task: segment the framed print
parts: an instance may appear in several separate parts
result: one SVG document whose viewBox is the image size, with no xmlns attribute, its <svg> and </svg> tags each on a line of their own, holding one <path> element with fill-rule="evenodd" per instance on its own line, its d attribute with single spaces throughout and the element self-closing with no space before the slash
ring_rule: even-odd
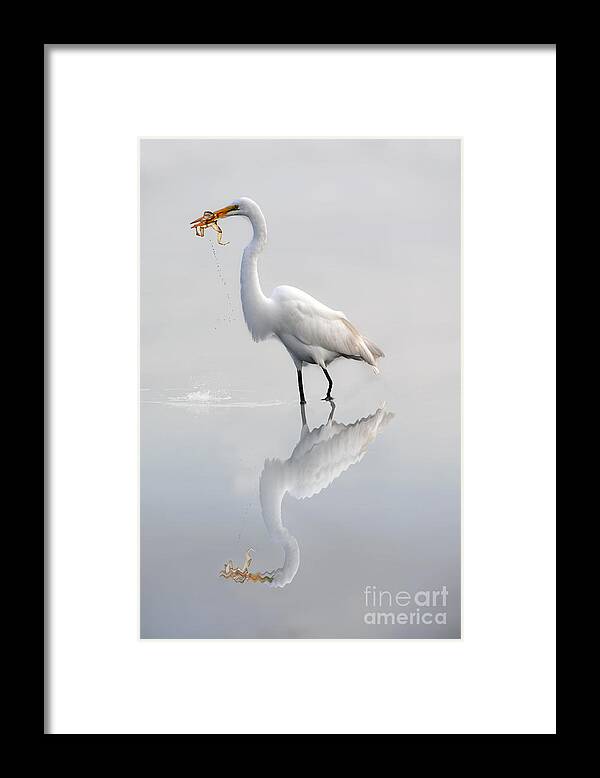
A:
<svg viewBox="0 0 600 778">
<path fill-rule="evenodd" d="M 555 734 L 555 595 L 556 45 L 44 44 L 47 394 L 45 612 L 46 734 Z M 285 707 L 285 715 L 254 715 L 272 705 Z"/>
</svg>

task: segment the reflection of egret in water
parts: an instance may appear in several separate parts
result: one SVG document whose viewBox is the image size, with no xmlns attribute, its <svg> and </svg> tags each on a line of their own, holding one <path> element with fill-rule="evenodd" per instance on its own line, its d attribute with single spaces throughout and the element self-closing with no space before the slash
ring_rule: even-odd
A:
<svg viewBox="0 0 600 778">
<path fill-rule="evenodd" d="M 289 458 L 285 462 L 278 459 L 266 460 L 260 479 L 260 500 L 263 519 L 271 539 L 284 549 L 284 562 L 281 568 L 266 573 L 251 573 L 249 569 L 253 557 L 248 549 L 243 567 L 235 567 L 232 561 L 227 562 L 220 575 L 240 583 L 247 581 L 263 582 L 275 587 L 283 587 L 292 581 L 299 569 L 299 546 L 296 539 L 282 523 L 282 504 L 284 496 L 288 493 L 297 499 L 309 498 L 322 491 L 351 466 L 361 461 L 370 445 L 382 428 L 394 416 L 382 407 L 368 417 L 358 419 L 354 423 L 346 425 L 333 421 L 335 406 L 331 401 L 331 412 L 326 423 L 312 430 L 308 429 L 304 406 L 301 406 L 302 426 L 300 439 Z"/>
</svg>

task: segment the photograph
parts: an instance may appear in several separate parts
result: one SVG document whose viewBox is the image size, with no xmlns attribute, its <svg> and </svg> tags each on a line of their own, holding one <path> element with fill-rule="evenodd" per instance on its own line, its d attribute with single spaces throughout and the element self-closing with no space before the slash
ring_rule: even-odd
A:
<svg viewBox="0 0 600 778">
<path fill-rule="evenodd" d="M 461 242 L 462 144 L 461 138 L 252 138 L 140 137 L 139 142 L 139 255 L 140 635 L 141 639 L 268 638 L 461 639 Z"/>
</svg>

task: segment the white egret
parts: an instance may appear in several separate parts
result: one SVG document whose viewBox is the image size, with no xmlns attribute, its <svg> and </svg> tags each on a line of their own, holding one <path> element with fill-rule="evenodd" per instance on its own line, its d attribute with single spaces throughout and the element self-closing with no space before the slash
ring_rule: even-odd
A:
<svg viewBox="0 0 600 778">
<path fill-rule="evenodd" d="M 259 341 L 272 337 L 278 338 L 291 356 L 297 371 L 298 386 L 301 404 L 305 404 L 302 374 L 304 364 L 318 365 L 323 371 L 329 384 L 325 400 L 332 400 L 331 391 L 334 384 L 326 367 L 337 358 L 342 357 L 366 362 L 377 373 L 376 359 L 384 356 L 383 351 L 354 327 L 342 311 L 331 309 L 300 289 L 290 286 L 277 286 L 269 297 L 263 293 L 260 283 L 257 264 L 259 256 L 267 242 L 266 222 L 260 207 L 253 200 L 244 197 L 234 201 L 229 205 L 214 212 L 207 211 L 202 217 L 191 223 L 197 234 L 203 235 L 205 228 L 212 227 L 217 231 L 220 243 L 221 232 L 216 221 L 234 216 L 243 216 L 249 220 L 253 229 L 253 238 L 244 250 L 241 263 L 241 298 L 244 317 L 249 330 L 254 340 Z"/>
</svg>

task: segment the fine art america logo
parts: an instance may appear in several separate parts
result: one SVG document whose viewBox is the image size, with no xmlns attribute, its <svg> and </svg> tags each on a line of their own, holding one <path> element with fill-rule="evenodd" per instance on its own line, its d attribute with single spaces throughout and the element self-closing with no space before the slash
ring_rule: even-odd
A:
<svg viewBox="0 0 600 778">
<path fill-rule="evenodd" d="M 420 590 L 414 593 L 404 591 L 392 592 L 369 585 L 364 590 L 364 623 L 368 625 L 447 625 L 447 612 L 448 588 L 444 585 L 440 589 L 430 590 Z"/>
</svg>

